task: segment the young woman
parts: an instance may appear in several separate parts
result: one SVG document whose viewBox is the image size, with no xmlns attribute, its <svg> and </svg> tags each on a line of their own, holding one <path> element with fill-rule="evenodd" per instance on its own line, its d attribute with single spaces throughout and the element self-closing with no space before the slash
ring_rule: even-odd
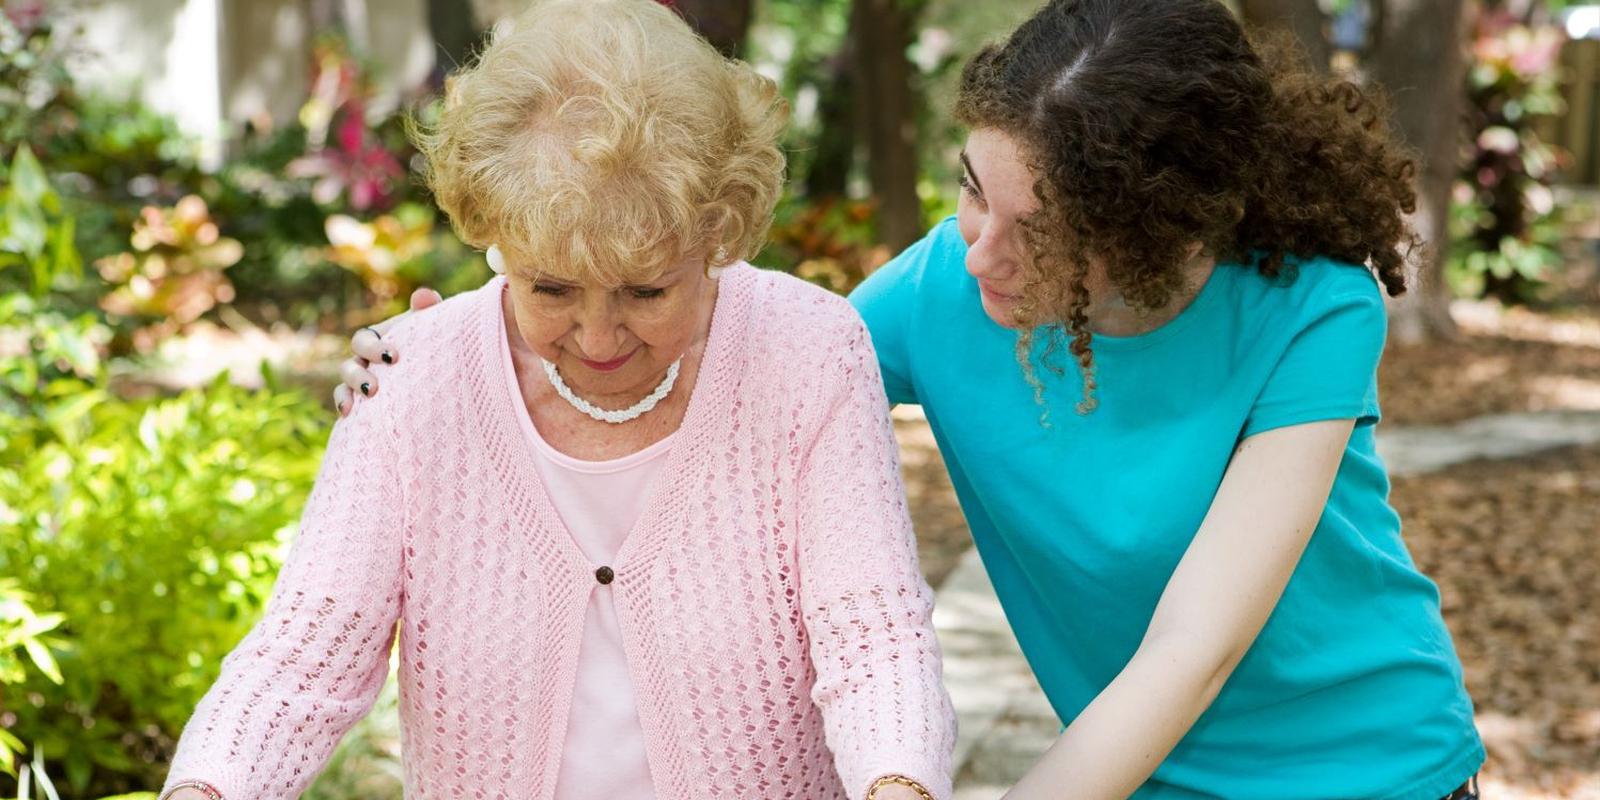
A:
<svg viewBox="0 0 1600 800">
<path fill-rule="evenodd" d="M 1418 572 L 1406 550 L 1373 434 L 1380 413 L 1375 376 L 1385 337 L 1384 295 L 1405 290 L 1414 166 L 1387 133 L 1381 106 L 1352 84 L 1313 78 L 1253 44 L 1216 0 L 1053 0 L 1000 45 L 981 50 L 965 68 L 956 112 L 969 127 L 959 212 L 871 277 L 851 298 L 871 331 L 889 401 L 924 406 L 980 552 L 1035 674 L 1065 724 L 1059 740 L 1007 797 L 1274 800 L 1473 798 L 1473 778 L 1485 757 L 1434 584 Z M 357 354 L 379 359 L 383 343 L 358 335 Z M 352 364 L 351 386 L 376 387 Z"/>
</svg>

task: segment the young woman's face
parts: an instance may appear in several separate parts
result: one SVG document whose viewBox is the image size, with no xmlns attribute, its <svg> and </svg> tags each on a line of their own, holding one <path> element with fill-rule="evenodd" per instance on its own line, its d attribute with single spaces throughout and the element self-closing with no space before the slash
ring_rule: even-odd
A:
<svg viewBox="0 0 1600 800">
<path fill-rule="evenodd" d="M 969 135 L 962 156 L 962 188 L 958 208 L 958 228 L 968 247 L 966 270 L 977 280 L 982 305 L 987 315 L 999 325 L 1016 327 L 1013 311 L 1020 301 L 1024 283 L 1025 243 L 1020 222 L 1040 207 L 1033 190 L 1034 177 L 1014 139 L 994 129 L 977 129 Z"/>
<path fill-rule="evenodd" d="M 704 259 L 696 255 L 668 268 L 660 277 L 645 284 L 614 287 L 583 279 L 566 279 L 538 271 L 533 265 L 510 265 L 507 272 L 517 328 L 524 342 L 540 356 L 556 365 L 566 383 L 581 396 L 602 396 L 650 393 L 674 361 L 678 360 L 707 329 L 715 299 L 715 281 L 706 276 Z"/>
</svg>

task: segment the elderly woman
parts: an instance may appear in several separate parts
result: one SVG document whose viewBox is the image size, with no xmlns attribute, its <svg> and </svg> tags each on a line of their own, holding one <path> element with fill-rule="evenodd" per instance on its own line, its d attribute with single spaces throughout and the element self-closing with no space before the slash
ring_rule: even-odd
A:
<svg viewBox="0 0 1600 800">
<path fill-rule="evenodd" d="M 497 33 L 477 64 L 454 79 L 439 124 L 418 134 L 433 191 L 465 241 L 488 250 L 494 280 L 383 332 L 406 358 L 373 365 L 384 389 L 358 398 L 338 428 L 265 617 L 233 652 L 184 731 L 163 797 L 244 800 L 299 797 L 385 682 L 397 620 L 405 790 L 409 798 L 876 798 L 947 797 L 954 725 L 930 620 L 931 593 L 920 577 L 875 355 L 862 322 L 845 300 L 743 262 L 762 242 L 781 183 L 783 106 L 770 82 L 719 56 L 669 11 L 647 0 L 539 3 Z"/>
</svg>

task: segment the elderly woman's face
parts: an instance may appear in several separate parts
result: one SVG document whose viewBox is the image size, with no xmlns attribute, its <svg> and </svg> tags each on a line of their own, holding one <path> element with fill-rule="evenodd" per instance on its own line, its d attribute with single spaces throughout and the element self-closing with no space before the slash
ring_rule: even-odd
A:
<svg viewBox="0 0 1600 800">
<path fill-rule="evenodd" d="M 661 381 L 667 369 L 707 333 L 715 300 L 715 281 L 706 276 L 704 257 L 690 257 L 668 268 L 658 279 L 638 285 L 606 286 L 586 279 L 566 278 L 513 264 L 506 270 L 518 329 L 524 342 L 542 358 L 556 364 L 565 382 L 582 396 L 597 397 L 648 394 Z"/>
</svg>

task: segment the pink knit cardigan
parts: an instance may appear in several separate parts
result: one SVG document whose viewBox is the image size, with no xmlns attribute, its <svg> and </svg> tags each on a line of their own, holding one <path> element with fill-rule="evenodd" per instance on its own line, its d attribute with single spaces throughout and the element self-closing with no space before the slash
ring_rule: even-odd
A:
<svg viewBox="0 0 1600 800">
<path fill-rule="evenodd" d="M 511 370 L 500 303 L 503 278 L 410 318 L 388 335 L 404 353 L 394 366 L 377 365 L 383 389 L 338 424 L 265 616 L 231 653 L 185 729 L 166 784 L 205 780 L 229 800 L 298 797 L 321 770 L 340 737 L 369 710 L 386 677 L 398 621 L 400 712 L 407 798 L 550 798 L 558 772 L 586 606 L 601 566 L 614 567 L 613 589 L 658 798 L 860 798 L 882 774 L 903 773 L 947 798 L 954 725 L 930 618 L 931 592 L 920 576 L 879 371 L 865 327 L 846 301 L 786 276 L 741 265 L 724 272 L 705 359 L 669 459 L 615 565 L 589 564 L 560 522 L 531 462 L 528 419 Z"/>
</svg>

